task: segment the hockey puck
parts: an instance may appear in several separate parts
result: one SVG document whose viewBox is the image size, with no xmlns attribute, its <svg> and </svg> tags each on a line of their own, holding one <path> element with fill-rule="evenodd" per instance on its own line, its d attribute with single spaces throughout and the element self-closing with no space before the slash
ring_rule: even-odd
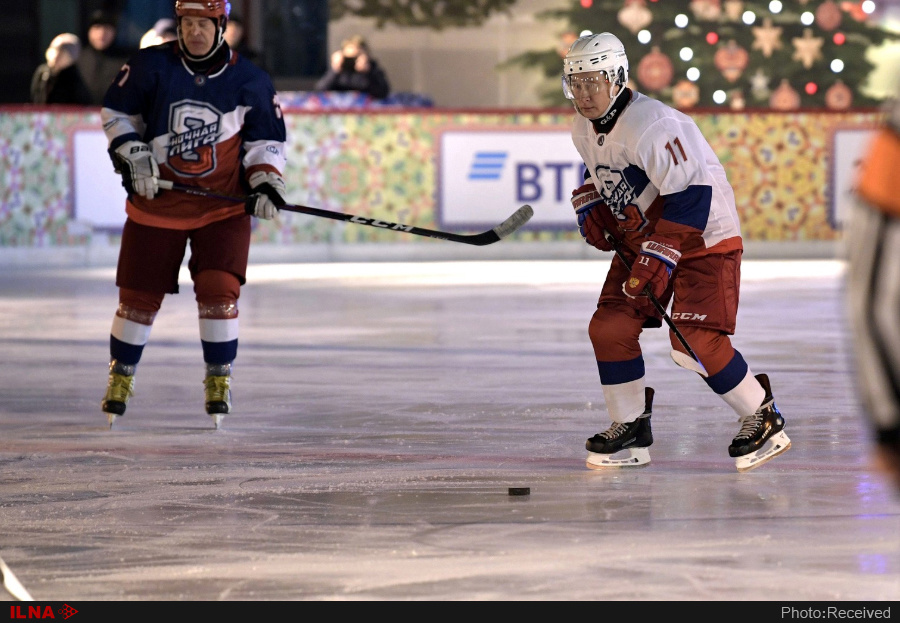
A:
<svg viewBox="0 0 900 623">
<path fill-rule="evenodd" d="M 530 487 L 509 487 L 508 492 L 509 496 L 525 496 L 530 495 Z"/>
</svg>

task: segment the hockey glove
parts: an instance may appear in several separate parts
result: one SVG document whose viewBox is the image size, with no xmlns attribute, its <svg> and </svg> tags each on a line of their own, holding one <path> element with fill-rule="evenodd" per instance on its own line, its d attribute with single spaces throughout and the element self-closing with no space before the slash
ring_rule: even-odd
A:
<svg viewBox="0 0 900 623">
<path fill-rule="evenodd" d="M 606 239 L 604 233 L 604 226 L 597 211 L 609 209 L 592 183 L 588 183 L 573 191 L 571 201 L 576 213 L 579 232 L 587 243 L 602 251 L 613 251 L 613 247 Z"/>
<path fill-rule="evenodd" d="M 651 294 L 658 299 L 665 293 L 672 271 L 676 266 L 681 256 L 677 241 L 653 234 L 642 244 L 640 253 L 633 264 L 629 278 L 623 285 L 623 290 L 631 304 L 638 310 L 646 313 L 648 309 L 652 308 L 646 293 Z"/>
<path fill-rule="evenodd" d="M 266 220 L 274 218 L 279 207 L 286 205 L 285 195 L 286 191 L 284 179 L 276 173 L 259 171 L 251 174 L 248 181 L 253 191 L 247 198 L 245 204 L 245 209 L 247 213 Z"/>
<path fill-rule="evenodd" d="M 157 163 L 148 144 L 138 141 L 128 141 L 110 152 L 116 172 L 122 176 L 123 184 L 129 196 L 136 194 L 148 199 L 153 199 L 158 192 L 159 170 Z"/>
</svg>

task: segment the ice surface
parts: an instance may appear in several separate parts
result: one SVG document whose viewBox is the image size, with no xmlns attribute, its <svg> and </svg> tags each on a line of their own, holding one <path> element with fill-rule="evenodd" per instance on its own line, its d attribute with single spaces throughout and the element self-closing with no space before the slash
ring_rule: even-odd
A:
<svg viewBox="0 0 900 623">
<path fill-rule="evenodd" d="M 109 330 L 117 302 L 113 269 L 6 269 L 0 281 L 0 555 L 36 600 L 895 600 L 900 599 L 900 502 L 887 481 L 869 468 L 869 438 L 853 388 L 839 261 L 745 261 L 736 345 L 756 373 L 768 373 L 793 449 L 756 470 L 739 475 L 726 448 L 739 427 L 736 416 L 696 375 L 672 363 L 665 328 L 644 335 L 648 381 L 656 390 L 652 463 L 642 469 L 601 472 L 586 469 L 584 440 L 608 425 L 587 329 L 607 263 L 603 260 L 252 265 L 240 302 L 240 347 L 234 375 L 234 412 L 217 432 L 203 409 L 203 369 L 191 283 L 183 277 L 181 294 L 166 298 L 150 337 L 127 414 L 110 430 L 98 406 L 106 384 Z M 508 496 L 508 487 L 531 487 L 529 496 Z"/>
</svg>

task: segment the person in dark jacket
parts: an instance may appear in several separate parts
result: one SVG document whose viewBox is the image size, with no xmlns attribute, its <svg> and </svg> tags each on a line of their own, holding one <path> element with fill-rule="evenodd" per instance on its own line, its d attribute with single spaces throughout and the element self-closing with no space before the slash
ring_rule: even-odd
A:
<svg viewBox="0 0 900 623">
<path fill-rule="evenodd" d="M 244 21 L 237 13 L 231 13 L 228 20 L 224 36 L 226 42 L 232 50 L 252 61 L 257 63 L 259 55 L 257 51 L 250 47 L 247 41 Z"/>
<path fill-rule="evenodd" d="M 375 59 L 371 56 L 366 43 L 362 37 L 357 35 L 343 41 L 341 48 L 332 54 L 330 67 L 326 73 L 317 83 L 315 88 L 319 91 L 355 91 L 366 94 L 376 99 L 383 99 L 390 94 L 390 86 L 386 74 Z"/>
<path fill-rule="evenodd" d="M 130 55 L 114 46 L 117 33 L 117 20 L 112 14 L 99 9 L 91 15 L 87 32 L 87 44 L 83 48 L 77 62 L 78 69 L 90 92 L 92 98 L 91 105 L 101 106 L 107 90 Z"/>
<path fill-rule="evenodd" d="M 31 85 L 31 102 L 35 104 L 58 104 L 91 105 L 91 96 L 75 64 L 80 54 L 81 44 L 77 35 L 70 33 L 62 33 L 52 40 L 45 53 L 46 62 L 40 65 L 33 74 Z"/>
</svg>

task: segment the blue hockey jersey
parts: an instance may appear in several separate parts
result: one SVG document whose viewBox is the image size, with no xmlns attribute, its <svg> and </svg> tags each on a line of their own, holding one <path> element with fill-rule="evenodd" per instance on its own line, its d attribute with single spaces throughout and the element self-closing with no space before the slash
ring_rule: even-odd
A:
<svg viewBox="0 0 900 623">
<path fill-rule="evenodd" d="M 103 128 L 112 150 L 131 139 L 148 143 L 157 161 L 162 179 L 216 190 L 223 194 L 242 195 L 248 192 L 247 179 L 255 171 L 269 171 L 282 175 L 286 161 L 285 148 L 286 128 L 274 87 L 267 73 L 232 50 L 228 62 L 206 75 L 192 71 L 175 41 L 140 50 L 125 64 L 106 94 L 101 112 Z M 197 196 L 175 191 L 162 191 L 151 201 L 135 194 L 125 203 L 128 216 L 140 224 L 176 229 L 192 229 L 242 213 L 244 205 L 231 201 Z"/>
</svg>

